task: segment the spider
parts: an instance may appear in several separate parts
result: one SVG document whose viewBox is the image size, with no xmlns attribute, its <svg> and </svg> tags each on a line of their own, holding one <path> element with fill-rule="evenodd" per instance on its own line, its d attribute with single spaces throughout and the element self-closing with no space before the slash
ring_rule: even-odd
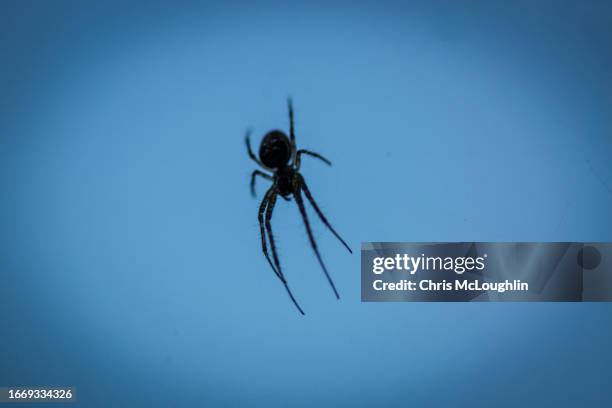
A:
<svg viewBox="0 0 612 408">
<path fill-rule="evenodd" d="M 288 98 L 288 109 L 290 126 L 289 130 L 290 138 L 282 130 L 272 130 L 265 134 L 260 145 L 259 158 L 253 153 L 250 143 L 251 129 L 246 131 L 245 141 L 249 157 L 262 168 L 272 173 L 272 176 L 260 170 L 252 171 L 250 187 L 252 196 L 255 197 L 255 183 L 258 176 L 272 182 L 271 186 L 265 194 L 259 207 L 258 218 L 263 252 L 271 268 L 283 284 L 291 300 L 301 314 L 305 314 L 292 293 L 281 268 L 272 231 L 271 222 L 274 206 L 279 195 L 288 202 L 294 197 L 306 229 L 311 246 L 337 299 L 339 299 L 339 294 L 322 259 L 312 232 L 302 197 L 302 191 L 318 216 L 325 225 L 351 254 L 351 249 L 331 225 L 316 203 L 303 177 L 299 171 L 302 155 L 307 155 L 319 159 L 331 167 L 331 162 L 320 154 L 304 149 L 297 150 L 295 140 L 292 100 Z M 266 237 L 266 231 L 271 248 L 273 263 L 268 252 Z"/>
</svg>

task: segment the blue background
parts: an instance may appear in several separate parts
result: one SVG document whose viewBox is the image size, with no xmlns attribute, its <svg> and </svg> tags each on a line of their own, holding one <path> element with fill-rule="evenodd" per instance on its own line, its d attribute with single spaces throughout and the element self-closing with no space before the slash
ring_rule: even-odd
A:
<svg viewBox="0 0 612 408">
<path fill-rule="evenodd" d="M 247 125 L 255 127 L 255 145 L 269 128 L 287 128 L 286 96 L 295 98 L 297 143 L 331 158 L 333 168 L 306 157 L 302 168 L 315 196 L 334 225 L 357 251 L 361 241 L 612 241 L 612 8 L 609 2 L 508 2 L 319 3 L 59 2 L 3 1 L 0 6 L 0 385 L 73 385 L 81 407 L 131 406 L 412 406 L 609 406 L 612 371 L 611 304 L 360 304 L 359 254 L 349 255 L 317 221 L 313 222 L 321 250 L 342 297 L 336 301 L 310 249 L 295 203 L 278 202 L 273 222 L 286 275 L 307 316 L 299 316 L 261 254 L 256 213 L 259 202 L 248 195 L 248 179 L 254 165 L 247 157 L 242 140 Z"/>
</svg>

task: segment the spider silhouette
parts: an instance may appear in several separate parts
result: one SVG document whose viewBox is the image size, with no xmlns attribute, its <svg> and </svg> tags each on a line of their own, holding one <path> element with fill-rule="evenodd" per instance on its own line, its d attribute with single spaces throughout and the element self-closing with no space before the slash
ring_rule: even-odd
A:
<svg viewBox="0 0 612 408">
<path fill-rule="evenodd" d="M 254 170 L 251 176 L 251 194 L 255 198 L 255 184 L 257 175 L 273 183 L 267 191 L 259 207 L 258 218 L 263 252 L 271 268 L 283 284 L 290 298 L 301 314 L 305 314 L 293 295 L 281 268 L 272 231 L 271 222 L 274 206 L 279 195 L 288 202 L 294 197 L 298 207 L 309 238 L 311 246 L 335 295 L 339 300 L 339 295 L 319 252 L 316 242 L 313 235 L 303 201 L 302 191 L 321 220 L 351 254 L 352 250 L 331 225 L 316 203 L 303 177 L 299 171 L 302 155 L 307 155 L 318 159 L 331 166 L 331 162 L 317 153 L 302 149 L 296 150 L 292 102 L 289 97 L 288 106 L 290 127 L 289 131 L 290 137 L 280 130 L 269 131 L 263 138 L 259 150 L 259 158 L 253 153 L 250 143 L 251 129 L 246 131 L 245 141 L 249 157 L 264 169 L 272 173 L 271 175 L 259 170 Z M 272 253 L 273 263 L 269 256 L 266 239 L 266 231 Z"/>
</svg>

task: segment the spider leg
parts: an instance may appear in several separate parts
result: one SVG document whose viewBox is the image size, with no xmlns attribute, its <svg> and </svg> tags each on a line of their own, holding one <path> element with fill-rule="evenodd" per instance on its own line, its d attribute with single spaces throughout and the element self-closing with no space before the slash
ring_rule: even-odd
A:
<svg viewBox="0 0 612 408">
<path fill-rule="evenodd" d="M 319 159 L 326 163 L 326 164 L 330 166 L 332 165 L 331 161 L 330 161 L 321 155 L 317 153 L 307 150 L 303 149 L 299 149 L 296 154 L 295 165 L 296 169 L 299 170 L 301 162 L 301 155 L 303 154 L 311 156 Z"/>
<path fill-rule="evenodd" d="M 259 170 L 255 170 L 252 172 L 251 179 L 250 187 L 251 191 L 251 195 L 254 197 L 256 196 L 255 189 L 256 176 L 259 176 L 264 178 L 264 179 L 272 181 L 273 179 L 271 176 Z"/>
<path fill-rule="evenodd" d="M 264 213 L 268 205 L 269 200 L 271 193 L 272 195 L 273 188 L 270 188 L 266 193 L 260 205 L 258 215 L 258 219 L 260 228 L 260 232 L 262 244 L 262 250 L 270 266 L 279 279 L 283 280 L 284 279 L 281 274 L 277 271 L 272 262 L 269 255 L 267 247 L 266 238 L 266 233 L 264 227 Z"/>
<path fill-rule="evenodd" d="M 265 224 L 269 239 L 273 257 L 276 267 L 275 271 L 277 275 L 282 282 L 290 298 L 300 313 L 303 315 L 305 314 L 294 297 L 282 272 L 276 249 L 270 221 L 272 217 L 274 207 L 276 202 L 277 194 L 273 186 L 269 191 L 270 196 L 269 197 L 265 217 Z"/>
<path fill-rule="evenodd" d="M 294 123 L 294 117 L 292 101 L 291 97 L 288 97 L 288 107 L 290 126 L 290 136 L 291 152 L 292 152 L 291 156 L 294 161 L 295 161 L 296 153 L 296 144 L 295 140 Z"/>
<path fill-rule="evenodd" d="M 298 186 L 295 193 L 294 192 L 295 199 L 305 225 L 310 242 L 312 248 L 326 276 L 329 283 L 330 284 L 337 299 L 339 299 L 339 295 L 326 267 L 325 266 L 319 252 L 309 223 L 308 218 L 303 201 L 301 194 L 301 191 Z"/>
<path fill-rule="evenodd" d="M 300 187 L 304 192 L 307 198 L 317 214 L 321 220 L 344 246 L 351 254 L 352 251 L 345 241 L 340 236 L 334 229 L 324 215 L 316 203 L 310 192 L 306 183 L 303 177 L 299 174 L 299 181 Z"/>
<path fill-rule="evenodd" d="M 245 143 L 247 148 L 247 152 L 250 158 L 261 167 L 265 169 L 268 169 L 257 157 L 253 152 L 251 147 L 250 140 L 251 130 L 250 128 L 246 130 L 245 139 Z"/>
</svg>

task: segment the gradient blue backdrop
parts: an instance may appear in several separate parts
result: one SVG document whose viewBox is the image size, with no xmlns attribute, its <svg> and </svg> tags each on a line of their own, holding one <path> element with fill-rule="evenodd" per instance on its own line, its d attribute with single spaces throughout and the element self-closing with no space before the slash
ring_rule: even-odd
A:
<svg viewBox="0 0 612 408">
<path fill-rule="evenodd" d="M 287 128 L 286 96 L 295 97 L 297 143 L 332 158 L 333 168 L 307 158 L 302 169 L 323 209 L 356 251 L 362 241 L 498 240 L 519 241 L 612 241 L 612 8 L 609 2 L 508 2 L 316 3 L 62 2 L 3 1 L 0 6 L 0 385 L 74 385 L 82 407 L 212 406 L 297 407 L 420 406 L 609 406 L 612 381 L 612 304 L 361 304 L 358 253 L 350 256 L 317 221 L 315 229 L 324 256 L 343 299 L 336 301 L 309 247 L 295 204 L 280 201 L 273 221 L 286 274 L 307 315 L 300 318 L 261 254 L 256 214 L 259 203 L 248 194 L 248 178 L 254 166 L 246 156 L 242 137 L 248 125 L 255 127 L 255 143 L 269 128 Z"/>
</svg>

